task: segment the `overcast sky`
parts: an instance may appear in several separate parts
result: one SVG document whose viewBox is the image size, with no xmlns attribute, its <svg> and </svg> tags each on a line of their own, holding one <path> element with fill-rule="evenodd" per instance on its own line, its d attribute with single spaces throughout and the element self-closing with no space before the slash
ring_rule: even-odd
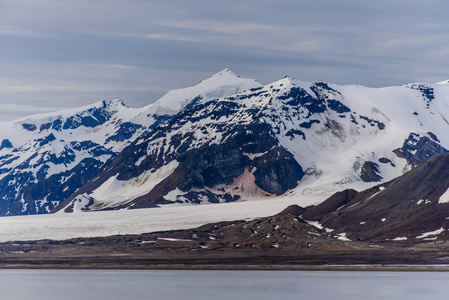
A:
<svg viewBox="0 0 449 300">
<path fill-rule="evenodd" d="M 437 82 L 449 78 L 449 1 L 437 0 L 411 1 L 287 0 L 268 1 L 264 0 L 206 0 L 202 1 L 174 0 L 155 1 L 137 0 L 0 0 L 0 120 L 9 120 L 31 114 L 85 105 L 105 99 L 120 98 L 130 107 L 141 107 L 153 102 L 169 90 L 193 85 L 226 67 L 243 77 L 255 78 L 264 85 L 288 75 L 304 81 L 323 81 L 341 84 L 360 84 L 372 87 L 399 85 L 411 82 Z"/>
</svg>

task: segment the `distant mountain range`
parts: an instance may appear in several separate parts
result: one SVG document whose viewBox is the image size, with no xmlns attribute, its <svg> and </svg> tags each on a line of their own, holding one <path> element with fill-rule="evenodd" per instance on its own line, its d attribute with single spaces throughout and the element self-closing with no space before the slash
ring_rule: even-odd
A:
<svg viewBox="0 0 449 300">
<path fill-rule="evenodd" d="M 85 211 L 151 207 L 163 204 L 179 205 L 241 201 L 259 199 L 298 198 L 302 206 L 317 204 L 336 192 L 346 189 L 363 190 L 396 178 L 436 154 L 449 152 L 449 137 L 446 133 L 449 128 L 449 85 L 417 83 L 385 88 L 369 88 L 361 86 L 342 86 L 325 83 L 308 83 L 288 77 L 264 86 L 254 80 L 241 78 L 226 69 L 192 87 L 169 92 L 156 102 L 140 109 L 128 108 L 121 100 L 103 101 L 86 107 L 43 115 L 33 116 L 12 122 L 3 122 L 0 131 L 0 215 L 7 215 Z"/>
</svg>

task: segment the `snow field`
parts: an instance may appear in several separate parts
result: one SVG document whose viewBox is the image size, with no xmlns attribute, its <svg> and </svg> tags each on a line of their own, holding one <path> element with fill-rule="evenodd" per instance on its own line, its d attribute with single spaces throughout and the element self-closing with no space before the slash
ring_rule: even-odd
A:
<svg viewBox="0 0 449 300">
<path fill-rule="evenodd" d="M 92 237 L 131 234 L 138 234 L 151 232 L 194 228 L 208 223 L 224 221 L 241 220 L 247 220 L 274 215 L 280 212 L 288 206 L 294 204 L 300 204 L 301 201 L 287 198 L 280 199 L 201 205 L 185 205 L 181 206 L 167 205 L 157 208 L 79 213 L 19 216 L 5 217 L 0 217 L 0 242 L 49 239 L 60 240 L 81 237 Z"/>
</svg>

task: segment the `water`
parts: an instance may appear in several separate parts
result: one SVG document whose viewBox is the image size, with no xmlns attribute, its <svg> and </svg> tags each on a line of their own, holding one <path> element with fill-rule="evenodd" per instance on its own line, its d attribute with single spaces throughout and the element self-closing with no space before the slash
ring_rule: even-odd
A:
<svg viewBox="0 0 449 300">
<path fill-rule="evenodd" d="M 281 299 L 333 300 L 344 299 L 383 299 L 406 300 L 423 299 L 448 299 L 449 291 L 449 273 L 441 272 L 377 272 L 297 271 L 194 271 L 156 270 L 134 271 L 112 270 L 0 270 L 0 299 L 15 300 L 51 300 L 55 299 L 76 300 L 158 299 L 169 300 L 184 299 L 207 300 L 242 299 L 248 300 Z"/>
</svg>

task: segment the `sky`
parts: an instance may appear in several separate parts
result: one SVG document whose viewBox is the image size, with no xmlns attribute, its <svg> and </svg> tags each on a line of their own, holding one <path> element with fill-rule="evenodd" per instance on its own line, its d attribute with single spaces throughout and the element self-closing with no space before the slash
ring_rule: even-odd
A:
<svg viewBox="0 0 449 300">
<path fill-rule="evenodd" d="M 249 1 L 241 0 L 153 0 L 0 0 L 0 120 L 10 120 L 33 114 L 87 105 L 98 101 L 119 98 L 131 107 L 142 107 L 155 101 L 169 90 L 191 86 L 227 67 L 242 77 L 254 78 L 264 85 L 288 75 L 300 80 L 315 82 L 322 81 L 340 84 L 357 84 L 373 87 L 398 85 L 414 82 L 436 82 L 449 79 L 449 1 L 429 0 L 424 1 L 380 0 L 363 1 L 341 0 L 253 0 Z"/>
</svg>

